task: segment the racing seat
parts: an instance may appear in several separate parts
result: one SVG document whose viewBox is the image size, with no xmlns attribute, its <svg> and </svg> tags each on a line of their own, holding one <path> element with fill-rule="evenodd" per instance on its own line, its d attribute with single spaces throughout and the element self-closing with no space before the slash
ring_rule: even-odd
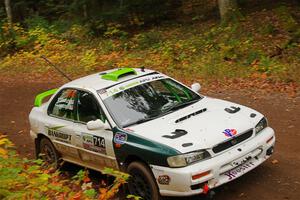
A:
<svg viewBox="0 0 300 200">
<path fill-rule="evenodd" d="M 94 99 L 91 95 L 87 93 L 82 93 L 84 94 L 80 94 L 78 101 L 78 120 L 82 122 L 87 122 L 93 120 L 100 119 L 100 112 L 96 103 Z"/>
</svg>

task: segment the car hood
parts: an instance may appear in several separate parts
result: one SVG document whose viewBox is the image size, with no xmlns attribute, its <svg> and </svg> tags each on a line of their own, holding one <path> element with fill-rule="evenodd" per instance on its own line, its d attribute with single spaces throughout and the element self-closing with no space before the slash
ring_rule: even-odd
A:
<svg viewBox="0 0 300 200">
<path fill-rule="evenodd" d="M 237 131 L 237 135 L 255 127 L 255 126 L 263 116 L 262 114 L 250 108 L 232 102 L 206 97 L 203 98 L 203 99 L 196 103 L 159 118 L 140 124 L 134 125 L 126 129 L 146 139 L 161 143 L 169 146 L 183 153 L 189 152 L 202 149 L 208 149 L 230 138 L 222 132 L 226 129 L 234 129 Z M 173 132 L 177 129 L 185 130 L 183 131 L 187 134 L 177 137 L 165 137 L 168 136 L 174 136 Z M 238 107 L 241 109 L 234 113 L 225 112 L 225 108 L 231 108 L 231 106 Z M 189 118 L 182 120 L 177 120 L 187 116 Z"/>
</svg>

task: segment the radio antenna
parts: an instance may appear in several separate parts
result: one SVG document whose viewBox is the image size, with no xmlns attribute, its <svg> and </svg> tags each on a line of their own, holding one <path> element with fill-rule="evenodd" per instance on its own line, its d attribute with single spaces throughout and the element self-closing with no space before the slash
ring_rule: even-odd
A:
<svg viewBox="0 0 300 200">
<path fill-rule="evenodd" d="M 40 57 L 43 58 L 49 65 L 53 67 L 67 79 L 70 81 L 71 81 L 73 80 L 64 73 L 64 72 L 57 67 L 49 60 L 43 55 Z"/>
</svg>

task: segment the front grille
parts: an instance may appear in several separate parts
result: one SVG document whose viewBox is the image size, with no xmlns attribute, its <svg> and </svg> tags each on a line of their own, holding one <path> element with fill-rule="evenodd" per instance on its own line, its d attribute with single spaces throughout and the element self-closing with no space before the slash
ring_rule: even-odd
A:
<svg viewBox="0 0 300 200">
<path fill-rule="evenodd" d="M 253 131 L 252 129 L 248 131 L 239 135 L 238 136 L 224 142 L 219 144 L 216 146 L 212 148 L 212 149 L 214 153 L 218 153 L 223 151 L 242 142 L 251 137 L 253 133 Z"/>
</svg>

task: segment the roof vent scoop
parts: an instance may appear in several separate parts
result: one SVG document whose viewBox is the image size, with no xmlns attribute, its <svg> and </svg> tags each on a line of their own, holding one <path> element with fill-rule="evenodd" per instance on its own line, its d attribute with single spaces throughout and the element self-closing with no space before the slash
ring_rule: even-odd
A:
<svg viewBox="0 0 300 200">
<path fill-rule="evenodd" d="M 124 77 L 130 75 L 135 75 L 137 74 L 135 70 L 131 68 L 120 68 L 120 69 L 104 74 L 101 77 L 102 79 L 114 81 L 118 81 L 119 78 Z"/>
</svg>

